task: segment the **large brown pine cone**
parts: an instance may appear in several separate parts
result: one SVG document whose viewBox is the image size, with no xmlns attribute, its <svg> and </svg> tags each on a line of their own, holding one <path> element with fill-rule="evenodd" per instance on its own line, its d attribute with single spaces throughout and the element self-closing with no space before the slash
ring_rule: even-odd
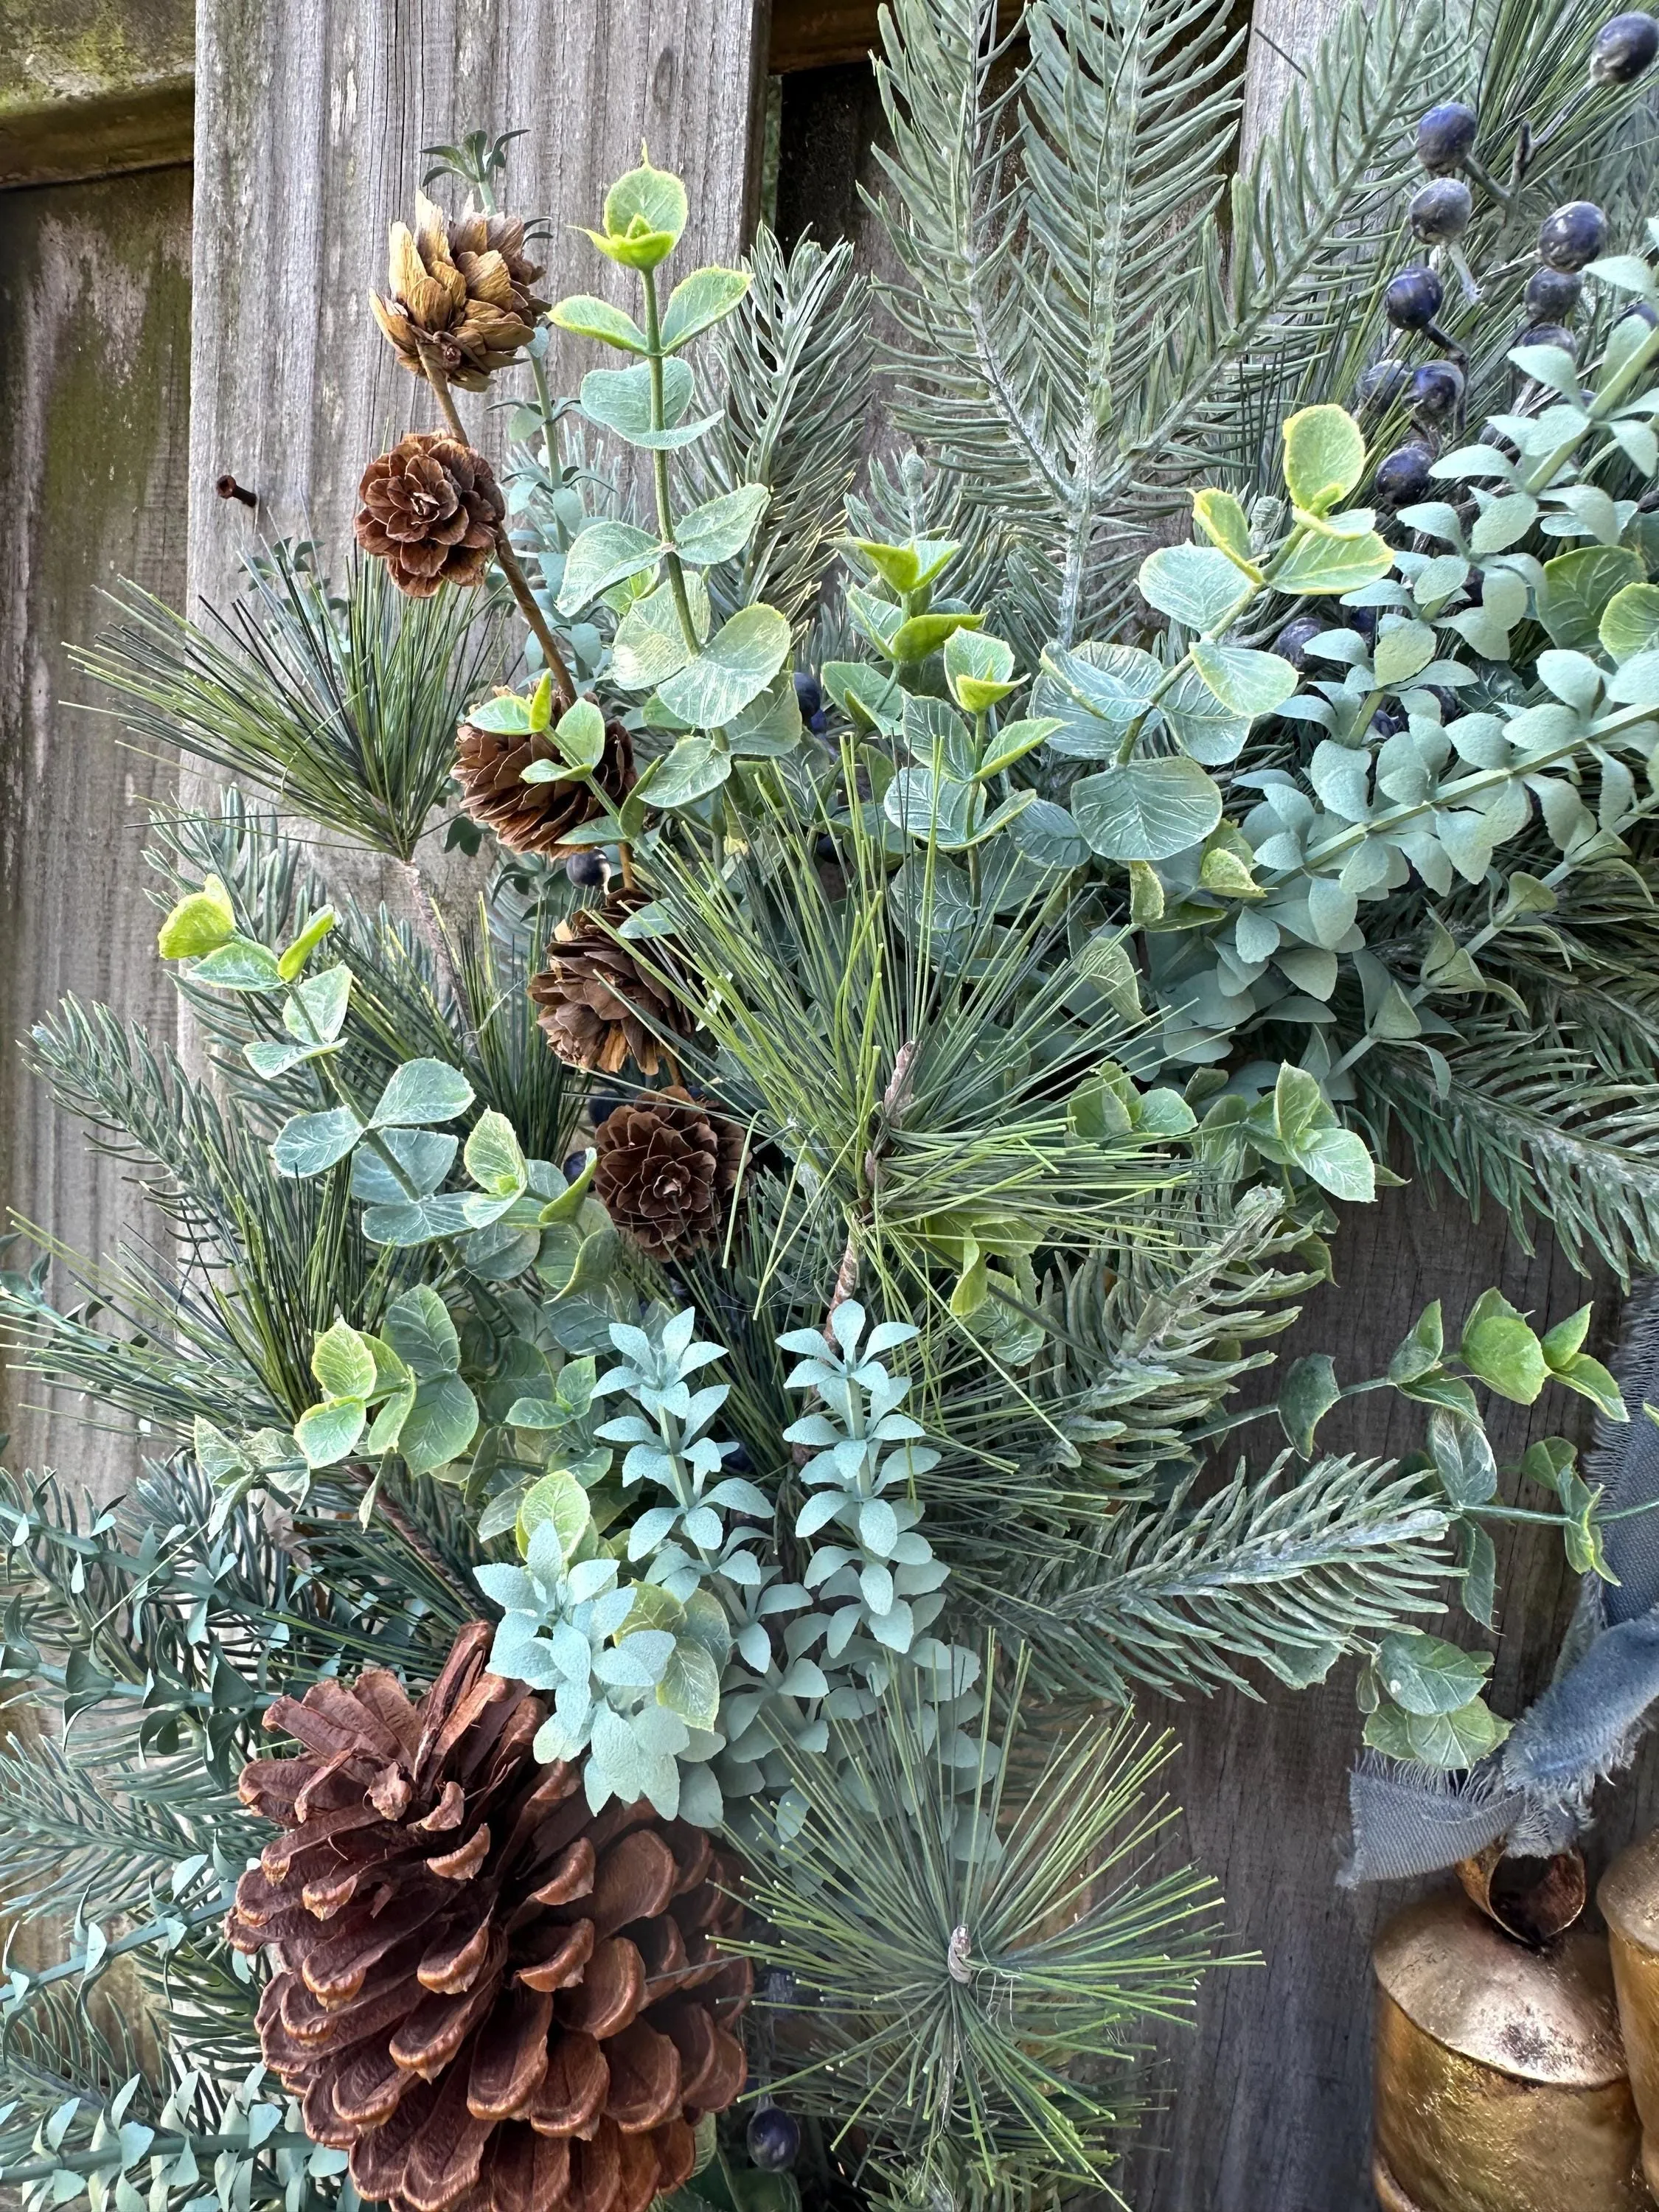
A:
<svg viewBox="0 0 1659 2212">
<path fill-rule="evenodd" d="M 301 1755 L 250 1761 L 240 1779 L 243 1802 L 286 1830 L 240 1879 L 226 1933 L 242 1952 L 267 1951 L 274 1969 L 256 2015 L 265 2058 L 301 2103 L 306 2130 L 319 2143 L 348 2149 L 359 2193 L 407 2212 L 639 2212 L 690 2173 L 696 2118 L 731 2104 L 744 2081 L 744 2051 L 726 2026 L 749 1996 L 750 1966 L 717 1951 L 740 1912 L 707 1834 L 636 1805 L 590 1813 L 574 1766 L 538 1766 L 531 1747 L 545 1709 L 534 1695 L 486 1670 L 492 1630 L 477 1622 L 464 1629 L 439 1679 L 416 1705 L 382 1668 L 275 1701 L 264 1724 L 300 1740 Z"/>
<path fill-rule="evenodd" d="M 630 734 L 619 720 L 607 720 L 604 750 L 592 781 L 523 782 L 523 770 L 535 760 L 556 757 L 556 749 L 544 732 L 532 736 L 497 734 L 463 720 L 458 730 L 458 756 L 453 774 L 462 788 L 462 809 L 471 819 L 490 829 L 503 845 L 516 852 L 535 851 L 556 861 L 578 848 L 566 842 L 573 831 L 604 811 L 595 785 L 617 805 L 626 797 L 635 779 Z"/>
<path fill-rule="evenodd" d="M 639 965 L 629 945 L 611 933 L 649 900 L 649 893 L 625 887 L 612 891 L 601 908 L 583 909 L 558 925 L 545 953 L 545 966 L 530 982 L 529 992 L 550 1047 L 563 1061 L 592 1073 L 617 1073 L 630 1056 L 643 1075 L 655 1077 L 663 1058 L 657 1032 L 689 1038 L 695 1024 L 692 1013 Z M 649 951 L 654 963 L 668 960 L 660 944 L 653 940 Z"/>
<path fill-rule="evenodd" d="M 743 1150 L 742 1129 L 680 1087 L 672 1086 L 617 1108 L 595 1130 L 598 1159 L 592 1189 L 617 1226 L 633 1237 L 648 1252 L 663 1259 L 714 1243 L 721 1233 Z"/>
<path fill-rule="evenodd" d="M 372 311 L 403 366 L 417 374 L 424 374 L 423 353 L 441 368 L 450 382 L 471 390 L 483 390 L 494 372 L 507 366 L 533 336 L 537 319 L 548 305 L 530 291 L 541 270 L 524 255 L 524 222 L 502 215 L 470 214 L 452 222 L 421 194 L 413 232 L 400 222 L 390 228 L 389 299 L 370 292 Z"/>
<path fill-rule="evenodd" d="M 359 483 L 362 505 L 356 519 L 356 541 L 371 556 L 386 560 L 397 587 L 413 598 L 432 597 L 443 584 L 471 586 L 480 582 L 495 547 L 506 507 L 491 471 L 483 456 L 443 433 L 411 433 L 391 451 L 371 463 Z"/>
</svg>

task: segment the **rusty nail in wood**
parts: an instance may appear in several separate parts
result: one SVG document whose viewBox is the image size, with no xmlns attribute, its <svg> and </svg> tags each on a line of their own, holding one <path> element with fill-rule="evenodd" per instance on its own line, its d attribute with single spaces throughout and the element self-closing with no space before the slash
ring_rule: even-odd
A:
<svg viewBox="0 0 1659 2212">
<path fill-rule="evenodd" d="M 252 508 L 258 506 L 257 495 L 240 485 L 233 475 L 228 472 L 217 477 L 215 488 L 218 495 L 223 500 L 235 500 Z"/>
</svg>

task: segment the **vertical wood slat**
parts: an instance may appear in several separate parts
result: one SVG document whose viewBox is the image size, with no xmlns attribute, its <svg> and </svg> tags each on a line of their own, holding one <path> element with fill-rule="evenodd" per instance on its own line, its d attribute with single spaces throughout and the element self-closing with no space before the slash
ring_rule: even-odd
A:
<svg viewBox="0 0 1659 2212">
<path fill-rule="evenodd" d="M 158 963 L 140 859 L 149 800 L 171 793 L 173 766 L 115 746 L 116 725 L 75 703 L 99 703 L 98 690 L 73 670 L 66 646 L 88 642 L 109 615 L 100 593 L 129 579 L 177 605 L 184 593 L 189 337 L 190 171 L 176 167 L 119 180 L 0 191 L 0 508 L 7 520 L 0 538 L 0 1228 L 8 1206 L 86 1255 L 113 1254 L 122 1239 L 142 1231 L 144 1212 L 121 1164 L 95 1152 L 26 1070 L 18 1040 L 70 990 L 147 1024 L 160 1043 L 173 1035 L 175 997 Z M 3 1462 L 16 1469 L 49 1465 L 105 1499 L 130 1486 L 139 1468 L 131 1425 L 104 1412 L 99 1428 L 29 1411 L 46 1394 L 28 1376 L 0 1373 L 0 1428 L 12 1431 Z M 27 1265 L 34 1251 L 19 1247 L 12 1264 Z"/>
<path fill-rule="evenodd" d="M 367 308 L 368 289 L 384 287 L 387 222 L 411 216 L 426 146 L 473 128 L 529 130 L 514 146 L 505 187 L 508 204 L 549 217 L 547 295 L 591 289 L 629 303 L 630 272 L 612 270 L 570 226 L 596 222 L 606 184 L 649 149 L 653 161 L 684 175 L 693 214 L 675 269 L 735 254 L 743 244 L 757 174 L 757 90 L 767 34 L 767 0 L 611 0 L 583 7 L 510 0 L 483 9 L 471 0 L 203 0 L 198 14 L 190 577 L 191 599 L 222 599 L 258 537 L 313 536 L 333 556 L 347 543 L 356 485 L 367 462 L 410 425 L 433 423 L 429 398 L 395 364 Z M 565 340 L 553 363 L 556 390 L 594 362 L 594 349 Z M 214 479 L 227 470 L 260 495 L 258 514 L 212 495 Z M 468 422 L 492 443 L 483 406 L 463 394 Z"/>
</svg>

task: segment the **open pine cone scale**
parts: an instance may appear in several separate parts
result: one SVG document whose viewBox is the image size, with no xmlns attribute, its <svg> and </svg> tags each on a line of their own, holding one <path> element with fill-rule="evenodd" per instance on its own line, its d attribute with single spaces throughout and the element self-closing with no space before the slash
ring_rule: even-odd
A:
<svg viewBox="0 0 1659 2212">
<path fill-rule="evenodd" d="M 690 2175 L 697 2117 L 730 2105 L 744 2084 L 744 2054 L 728 2025 L 748 2000 L 750 1966 L 718 1948 L 740 1914 L 724 1865 L 701 1830 L 659 1820 L 645 1802 L 590 1813 L 575 1767 L 535 1764 L 532 1741 L 545 1715 L 542 1701 L 485 1668 L 491 1630 L 473 1623 L 418 1706 L 386 1669 L 368 1668 L 350 1689 L 332 1680 L 272 1705 L 265 1724 L 299 1740 L 301 1756 L 250 1761 L 240 1780 L 243 1802 L 283 1828 L 240 1883 L 227 1934 L 240 1950 L 268 1953 L 275 1968 L 257 2012 L 264 2057 L 295 2096 L 314 2140 L 348 2151 L 357 2191 L 401 2212 L 636 2212 Z"/>
</svg>

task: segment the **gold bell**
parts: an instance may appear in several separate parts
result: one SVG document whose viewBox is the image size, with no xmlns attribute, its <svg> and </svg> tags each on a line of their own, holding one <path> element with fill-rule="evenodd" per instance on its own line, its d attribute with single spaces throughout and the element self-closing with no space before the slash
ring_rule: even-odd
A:
<svg viewBox="0 0 1659 2212">
<path fill-rule="evenodd" d="M 1659 2196 L 1659 1831 L 1628 1848 L 1610 1867 L 1599 1887 L 1597 1901 L 1607 1925 L 1615 1988 L 1632 2089 L 1644 2130 L 1643 2162 L 1650 2187 Z"/>
<path fill-rule="evenodd" d="M 1447 1892 L 1408 1908 L 1383 1931 L 1372 1954 L 1378 1987 L 1375 2047 L 1373 2185 L 1384 2212 L 1652 2212 L 1642 2173 L 1640 2129 L 1620 2037 L 1606 1940 L 1575 1927 L 1536 1947 L 1515 1939 L 1483 1914 L 1501 1909 L 1487 1893 L 1492 1867 L 1460 1868 L 1468 1895 Z"/>
</svg>

